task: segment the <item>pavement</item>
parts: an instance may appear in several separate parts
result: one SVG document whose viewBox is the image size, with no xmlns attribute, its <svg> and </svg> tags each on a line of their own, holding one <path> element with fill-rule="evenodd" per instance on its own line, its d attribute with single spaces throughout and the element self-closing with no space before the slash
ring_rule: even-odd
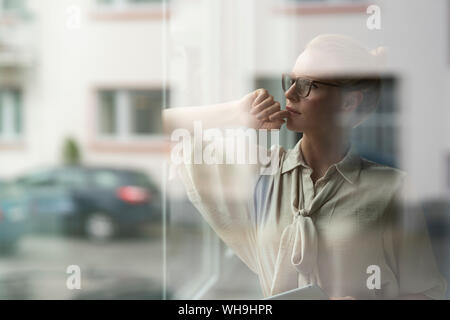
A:
<svg viewBox="0 0 450 320">
<path fill-rule="evenodd" d="M 23 238 L 14 254 L 0 256 L 0 299 L 140 299 L 165 299 L 192 298 L 200 290 L 204 291 L 197 299 L 259 299 L 261 295 L 257 278 L 238 258 L 226 251 L 219 240 L 219 247 L 212 247 L 208 244 L 209 238 L 205 238 L 204 229 L 191 227 L 173 227 L 166 234 L 165 242 L 159 226 L 148 235 L 139 238 L 117 239 L 103 243 L 93 242 L 87 239 L 57 235 L 41 234 L 30 234 Z M 71 275 L 66 272 L 70 265 L 80 266 L 81 289 L 68 289 L 66 282 Z M 181 287 L 191 289 L 191 296 L 176 296 Z M 221 250 L 218 254 L 211 254 L 211 248 Z M 210 267 L 219 264 L 221 268 Z"/>
</svg>

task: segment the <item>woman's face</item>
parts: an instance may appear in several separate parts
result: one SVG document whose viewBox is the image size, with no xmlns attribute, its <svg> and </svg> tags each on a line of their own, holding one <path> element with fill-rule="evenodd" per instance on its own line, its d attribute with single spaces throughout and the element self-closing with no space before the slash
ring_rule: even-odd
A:
<svg viewBox="0 0 450 320">
<path fill-rule="evenodd" d="M 293 85 L 285 94 L 287 101 L 286 108 L 289 112 L 289 116 L 287 119 L 287 129 L 297 132 L 326 134 L 333 132 L 339 126 L 339 113 L 341 101 L 341 96 L 339 88 L 322 84 L 318 84 L 312 87 L 308 96 L 304 98 L 298 96 L 295 91 L 295 87 Z M 299 56 L 292 72 L 294 77 L 303 77 L 315 80 L 321 80 L 326 81 L 323 77 L 323 73 L 316 66 L 324 67 L 325 63 L 329 65 L 330 61 L 326 61 L 326 57 L 322 56 L 316 52 L 311 52 L 306 50 Z"/>
</svg>

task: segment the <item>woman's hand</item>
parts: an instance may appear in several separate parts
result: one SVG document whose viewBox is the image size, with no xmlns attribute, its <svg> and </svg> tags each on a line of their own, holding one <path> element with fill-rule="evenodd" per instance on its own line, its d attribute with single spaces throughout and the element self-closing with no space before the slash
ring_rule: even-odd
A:
<svg viewBox="0 0 450 320">
<path fill-rule="evenodd" d="M 284 119 L 288 117 L 289 113 L 281 110 L 280 105 L 265 89 L 259 89 L 250 93 L 238 100 L 214 105 L 195 107 L 173 108 L 164 110 L 163 115 L 164 131 L 170 134 L 176 129 L 181 128 L 186 129 L 193 133 L 194 122 L 199 121 L 202 123 L 203 129 L 212 128 L 225 128 L 231 126 L 244 126 L 257 129 L 280 129 L 284 122 Z"/>
<path fill-rule="evenodd" d="M 246 126 L 257 129 L 265 129 L 269 130 L 280 129 L 285 122 L 284 119 L 288 117 L 289 113 L 285 110 L 281 110 L 280 103 L 274 100 L 273 96 L 270 95 L 266 89 L 257 89 L 257 90 L 247 95 L 240 100 L 239 104 L 242 115 L 245 119 Z"/>
</svg>

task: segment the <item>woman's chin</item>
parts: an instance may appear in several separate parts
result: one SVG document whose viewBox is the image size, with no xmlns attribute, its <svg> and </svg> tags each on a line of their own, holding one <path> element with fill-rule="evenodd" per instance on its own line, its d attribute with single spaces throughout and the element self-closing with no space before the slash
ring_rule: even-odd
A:
<svg viewBox="0 0 450 320">
<path fill-rule="evenodd" d="M 293 121 L 292 120 L 291 118 L 288 118 L 286 124 L 286 128 L 291 131 L 296 132 L 302 132 L 303 130 L 302 126 L 301 126 Z"/>
</svg>

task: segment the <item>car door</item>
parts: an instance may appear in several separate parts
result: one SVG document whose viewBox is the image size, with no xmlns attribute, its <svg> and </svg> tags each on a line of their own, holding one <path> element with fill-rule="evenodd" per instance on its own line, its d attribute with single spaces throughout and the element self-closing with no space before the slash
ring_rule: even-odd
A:
<svg viewBox="0 0 450 320">
<path fill-rule="evenodd" d="M 25 187 L 29 196 L 29 211 L 33 227 L 33 229 L 40 231 L 56 231 L 60 229 L 63 221 L 64 215 L 71 211 L 74 205 L 69 193 L 67 189 L 60 185 L 56 177 L 56 170 L 41 170 L 43 171 L 38 171 L 22 179 L 21 180 Z"/>
</svg>

